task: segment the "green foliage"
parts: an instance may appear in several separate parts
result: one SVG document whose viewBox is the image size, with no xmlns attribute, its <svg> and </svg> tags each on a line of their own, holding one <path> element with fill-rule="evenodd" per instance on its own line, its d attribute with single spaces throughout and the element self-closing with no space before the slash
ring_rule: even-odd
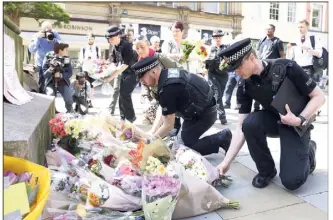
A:
<svg viewBox="0 0 333 220">
<path fill-rule="evenodd" d="M 55 3 L 45 2 L 4 2 L 4 13 L 18 25 L 19 25 L 19 21 L 21 17 L 27 17 L 34 18 L 40 25 L 45 19 L 55 20 L 54 25 L 60 25 L 62 21 L 65 23 L 69 23 L 70 15 L 59 5 Z"/>
</svg>

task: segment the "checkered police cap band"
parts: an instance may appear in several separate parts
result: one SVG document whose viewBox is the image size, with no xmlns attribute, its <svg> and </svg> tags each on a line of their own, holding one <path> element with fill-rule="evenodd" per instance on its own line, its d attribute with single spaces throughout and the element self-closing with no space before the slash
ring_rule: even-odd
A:
<svg viewBox="0 0 333 220">
<path fill-rule="evenodd" d="M 142 73 L 144 73 L 150 70 L 155 67 L 159 64 L 159 62 L 157 59 L 156 61 L 149 65 L 135 71 L 137 74 Z"/>
<path fill-rule="evenodd" d="M 231 63 L 238 60 L 238 59 L 244 55 L 250 50 L 251 50 L 252 47 L 250 43 L 249 45 L 248 45 L 237 52 L 231 56 L 226 58 L 228 59 L 228 63 Z"/>
</svg>

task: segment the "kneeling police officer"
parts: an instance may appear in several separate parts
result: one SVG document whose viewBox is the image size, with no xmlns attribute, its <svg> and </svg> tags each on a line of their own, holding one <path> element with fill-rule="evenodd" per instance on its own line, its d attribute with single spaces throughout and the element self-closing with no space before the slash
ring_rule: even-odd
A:
<svg viewBox="0 0 333 220">
<path fill-rule="evenodd" d="M 280 138 L 281 151 L 280 166 L 280 176 L 282 184 L 289 190 L 294 190 L 300 187 L 307 179 L 308 175 L 314 171 L 316 163 L 315 159 L 316 143 L 310 139 L 310 131 L 314 126 L 308 126 L 311 122 L 312 117 L 325 102 L 325 96 L 316 84 L 304 71 L 296 62 L 287 59 L 259 60 L 251 45 L 251 40 L 248 38 L 235 43 L 225 50 L 218 53 L 225 61 L 224 67 L 229 70 L 235 70 L 237 74 L 241 76 L 237 93 L 237 101 L 239 104 L 239 121 L 238 126 L 231 142 L 230 148 L 223 161 L 218 167 L 222 176 L 228 171 L 233 160 L 246 140 L 252 158 L 254 161 L 259 172 L 253 179 L 252 184 L 254 187 L 261 188 L 266 187 L 277 173 L 274 162 L 267 144 L 266 136 Z M 291 109 L 292 102 L 286 103 L 290 96 L 295 96 L 295 94 L 287 93 L 280 101 L 282 107 L 279 108 L 274 104 L 279 94 L 285 93 L 288 88 L 283 86 L 286 82 L 290 82 L 289 87 L 294 87 L 298 94 L 299 99 L 305 99 L 307 100 L 301 108 L 298 104 L 299 112 L 297 113 L 294 106 L 294 113 Z M 252 100 L 258 101 L 264 108 L 263 110 L 251 113 Z M 296 130 L 305 128 L 305 132 L 302 135 Z M 280 109 L 285 110 L 284 114 Z"/>
<path fill-rule="evenodd" d="M 187 71 L 178 68 L 163 69 L 156 56 L 145 58 L 132 66 L 133 69 L 143 85 L 150 87 L 157 86 L 157 98 L 162 108 L 162 116 L 156 118 L 153 127 L 154 128 L 151 132 L 153 136 L 165 137 L 174 128 L 175 114 L 179 114 L 184 120 L 179 135 L 186 146 L 195 150 L 201 154 L 206 155 L 219 152 L 219 147 L 227 151 L 230 144 L 231 134 L 229 128 L 215 134 L 199 139 L 201 135 L 209 129 L 216 122 L 216 101 L 214 97 L 214 93 L 207 81 L 197 75 L 188 73 Z"/>
</svg>

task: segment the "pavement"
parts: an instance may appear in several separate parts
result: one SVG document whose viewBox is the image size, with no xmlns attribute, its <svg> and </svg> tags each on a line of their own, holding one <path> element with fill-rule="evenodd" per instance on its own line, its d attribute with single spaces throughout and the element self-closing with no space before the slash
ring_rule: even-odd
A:
<svg viewBox="0 0 333 220">
<path fill-rule="evenodd" d="M 328 118 L 328 107 L 327 102 L 322 108 L 321 113 L 314 124 L 315 128 L 312 132 L 311 138 L 317 143 L 317 166 L 315 171 L 308 178 L 305 184 L 295 191 L 290 191 L 284 188 L 278 175 L 274 178 L 269 186 L 263 189 L 257 189 L 252 186 L 252 180 L 258 171 L 249 153 L 246 143 L 233 163 L 228 173 L 234 180 L 228 188 L 216 188 L 226 197 L 240 202 L 240 210 L 221 209 L 204 215 L 188 218 L 185 220 L 227 220 L 231 219 L 238 220 L 278 220 L 282 219 L 287 220 L 323 220 L 328 219 Z M 101 95 L 100 87 L 95 89 L 95 96 L 93 100 L 94 109 L 90 109 L 90 114 L 96 114 L 102 111 L 106 111 L 111 100 L 110 96 Z M 227 109 L 227 116 L 228 124 L 224 126 L 217 120 L 214 126 L 208 131 L 204 135 L 216 132 L 227 127 L 233 131 L 235 130 L 238 116 L 238 111 L 231 109 Z M 133 101 L 138 119 L 135 124 L 145 130 L 149 130 L 149 126 L 142 124 L 140 119 L 144 106 L 140 101 L 140 88 L 136 88 L 132 96 Z M 280 146 L 279 139 L 268 138 L 268 144 L 275 162 L 277 169 L 279 173 Z M 207 158 L 212 164 L 217 165 L 223 160 L 224 155 L 221 153 L 207 156 Z M 56 97 L 56 104 L 58 111 L 64 112 L 65 108 L 64 103 L 61 97 Z M 232 107 L 235 106 L 235 96 L 232 97 Z M 119 110 L 117 105 L 115 116 L 119 115 Z"/>
</svg>

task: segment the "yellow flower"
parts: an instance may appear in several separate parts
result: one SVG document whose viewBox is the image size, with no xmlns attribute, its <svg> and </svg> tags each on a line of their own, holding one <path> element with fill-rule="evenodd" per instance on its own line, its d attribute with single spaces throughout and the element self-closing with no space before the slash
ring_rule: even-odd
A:
<svg viewBox="0 0 333 220">
<path fill-rule="evenodd" d="M 166 167 L 165 169 L 164 165 L 159 165 L 157 169 L 160 175 L 161 174 L 163 175 L 166 174 Z"/>
</svg>

